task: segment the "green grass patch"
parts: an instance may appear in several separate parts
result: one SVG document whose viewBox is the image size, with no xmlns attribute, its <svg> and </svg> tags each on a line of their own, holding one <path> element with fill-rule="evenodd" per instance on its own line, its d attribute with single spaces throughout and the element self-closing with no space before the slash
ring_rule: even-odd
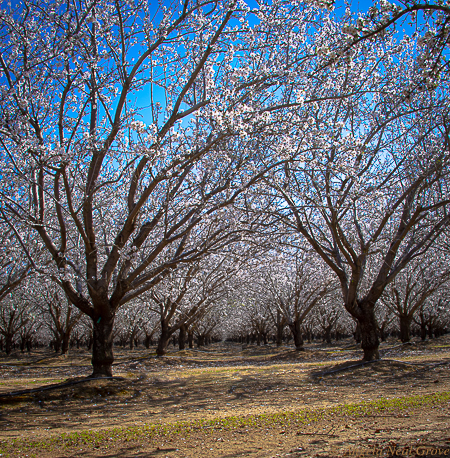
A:
<svg viewBox="0 0 450 458">
<path fill-rule="evenodd" d="M 44 379 L 24 380 L 14 380 L 6 382 L 0 382 L 1 387 L 2 386 L 11 385 L 39 385 L 47 383 L 61 383 L 65 381 L 64 379 L 63 379 L 42 378 Z"/>
</svg>

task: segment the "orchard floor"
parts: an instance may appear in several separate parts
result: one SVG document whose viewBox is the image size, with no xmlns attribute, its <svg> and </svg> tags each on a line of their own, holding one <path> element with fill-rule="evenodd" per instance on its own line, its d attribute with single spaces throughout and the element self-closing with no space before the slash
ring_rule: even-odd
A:
<svg viewBox="0 0 450 458">
<path fill-rule="evenodd" d="M 90 371 L 90 355 L 82 350 L 72 350 L 68 357 L 56 356 L 46 350 L 0 357 L 0 456 L 23 457 L 218 457 L 227 458 L 243 456 L 258 457 L 450 456 L 450 335 L 405 346 L 394 340 L 381 344 L 382 361 L 360 365 L 361 351 L 349 339 L 332 345 L 308 344 L 305 352 L 295 352 L 289 347 L 262 346 L 221 343 L 198 350 L 170 351 L 166 357 L 156 359 L 152 351 L 140 348 L 133 351 L 115 348 L 114 379 L 83 380 Z M 43 392 L 40 388 L 72 382 L 70 386 L 57 386 Z"/>
</svg>

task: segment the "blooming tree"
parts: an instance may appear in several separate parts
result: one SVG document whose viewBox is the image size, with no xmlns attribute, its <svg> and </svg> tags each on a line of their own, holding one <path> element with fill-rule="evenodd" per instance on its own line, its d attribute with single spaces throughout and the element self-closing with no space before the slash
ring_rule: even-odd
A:
<svg viewBox="0 0 450 458">
<path fill-rule="evenodd" d="M 431 252 L 428 257 L 412 263 L 400 273 L 388 287 L 381 299 L 381 300 L 399 320 L 400 338 L 402 342 L 409 342 L 411 333 L 411 326 L 414 317 L 418 310 L 424 305 L 427 300 L 438 301 L 438 296 L 446 290 L 450 281 L 450 273 L 448 261 L 442 253 Z"/>
<path fill-rule="evenodd" d="M 272 203 L 269 210 L 278 221 L 307 241 L 333 271 L 339 281 L 345 307 L 358 323 L 361 331 L 364 360 L 379 358 L 377 326 L 374 308 L 385 289 L 410 262 L 421 257 L 447 229 L 449 224 L 449 192 L 448 83 L 443 73 L 437 89 L 431 85 L 406 96 L 401 88 L 417 85 L 423 78 L 423 70 L 416 65 L 415 52 L 419 45 L 414 37 L 405 36 L 399 44 L 392 30 L 372 43 L 362 41 L 351 48 L 351 52 L 330 64 L 327 52 L 319 52 L 317 65 L 328 68 L 306 94 L 298 94 L 299 83 L 295 82 L 286 93 L 285 114 L 292 122 L 284 134 L 274 138 L 272 147 L 287 158 L 286 165 L 270 176 L 271 191 L 266 192 L 265 200 Z M 324 32 L 345 39 L 345 33 L 331 23 Z"/>
<path fill-rule="evenodd" d="M 1 149 L 11 186 L 2 188 L 2 203 L 14 219 L 38 234 L 53 263 L 40 267 L 64 289 L 71 303 L 91 318 L 93 325 L 93 376 L 111 376 L 114 316 L 119 307 L 151 290 L 179 265 L 194 262 L 237 234 L 226 216 L 226 209 L 272 165 L 273 159 L 258 147 L 253 133 L 263 134 L 271 122 L 271 115 L 265 108 L 276 100 L 280 83 L 289 79 L 300 60 L 307 59 L 309 24 L 318 22 L 322 13 L 314 6 L 279 1 L 264 4 L 252 13 L 244 2 L 231 0 L 184 1 L 153 10 L 147 1 L 93 0 L 83 5 L 51 0 L 42 5 L 28 0 L 0 10 Z M 284 30 L 295 30 L 296 54 L 284 55 Z"/>
</svg>

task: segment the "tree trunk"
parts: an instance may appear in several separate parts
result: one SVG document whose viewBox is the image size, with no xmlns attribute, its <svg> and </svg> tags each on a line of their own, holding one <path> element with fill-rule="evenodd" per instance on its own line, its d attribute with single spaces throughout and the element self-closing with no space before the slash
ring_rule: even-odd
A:
<svg viewBox="0 0 450 458">
<path fill-rule="evenodd" d="M 359 323 L 357 323 L 354 334 L 354 338 L 356 342 L 357 343 L 361 343 L 361 328 Z"/>
<path fill-rule="evenodd" d="M 433 339 L 433 333 L 434 327 L 432 323 L 430 321 L 428 324 L 428 335 L 429 339 Z"/>
<path fill-rule="evenodd" d="M 194 335 L 193 331 L 189 331 L 188 334 L 188 345 L 191 350 L 194 346 Z"/>
<path fill-rule="evenodd" d="M 167 347 L 169 343 L 171 335 L 168 324 L 163 321 L 161 321 L 161 330 L 156 351 L 157 356 L 163 356 L 165 355 L 167 351 Z"/>
<path fill-rule="evenodd" d="M 179 335 L 179 348 L 180 350 L 184 350 L 185 349 L 186 337 L 186 327 L 187 326 L 184 325 L 180 326 Z"/>
<path fill-rule="evenodd" d="M 361 333 L 361 346 L 364 352 L 363 361 L 369 361 L 379 359 L 379 350 L 378 352 L 379 344 L 378 333 L 377 331 L 378 327 L 374 311 L 374 308 L 369 305 L 363 304 L 361 305 L 362 313 L 357 317 Z"/>
<path fill-rule="evenodd" d="M 55 352 L 58 353 L 60 352 L 61 348 L 62 339 L 58 336 L 59 337 L 55 337 L 54 342 L 53 340 L 54 348 Z"/>
<path fill-rule="evenodd" d="M 383 324 L 379 329 L 379 333 L 381 341 L 384 342 L 386 340 L 385 325 Z"/>
<path fill-rule="evenodd" d="M 295 347 L 297 351 L 303 351 L 304 349 L 303 345 L 304 345 L 303 337 L 301 327 L 301 322 L 300 320 L 296 320 L 291 324 L 289 326 L 293 336 L 294 340 Z"/>
<path fill-rule="evenodd" d="M 197 338 L 197 347 L 201 347 L 205 345 L 205 336 L 203 335 L 198 335 Z"/>
<path fill-rule="evenodd" d="M 70 333 L 71 332 L 67 331 L 66 332 L 63 337 L 62 341 L 61 350 L 61 354 L 64 355 L 68 354 L 69 349 Z"/>
<path fill-rule="evenodd" d="M 278 347 L 282 345 L 283 337 L 283 327 L 279 326 L 277 327 L 276 340 L 276 346 Z"/>
<path fill-rule="evenodd" d="M 331 344 L 332 343 L 331 334 L 331 326 L 325 327 L 324 338 L 327 344 Z"/>
<path fill-rule="evenodd" d="M 401 315 L 399 316 L 400 320 L 400 338 L 403 343 L 409 342 L 411 337 L 410 329 L 412 320 L 412 318 L 407 316 L 408 315 Z"/>
<path fill-rule="evenodd" d="M 114 315 L 107 317 L 103 316 L 93 320 L 92 359 L 93 372 L 91 377 L 112 377 L 112 364 L 114 360 L 113 353 L 113 337 Z"/>
<path fill-rule="evenodd" d="M 424 341 L 426 340 L 427 334 L 426 322 L 425 322 L 422 317 L 422 320 L 420 324 L 420 330 L 421 340 Z"/>
<path fill-rule="evenodd" d="M 6 337 L 5 335 L 5 351 L 7 355 L 11 354 L 12 350 L 13 343 L 13 339 L 11 335 L 7 335 Z"/>
</svg>

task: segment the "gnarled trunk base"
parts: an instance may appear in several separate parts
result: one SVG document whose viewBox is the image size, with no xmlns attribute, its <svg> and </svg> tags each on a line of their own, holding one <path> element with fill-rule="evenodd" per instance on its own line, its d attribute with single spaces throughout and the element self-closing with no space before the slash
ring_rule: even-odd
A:
<svg viewBox="0 0 450 458">
<path fill-rule="evenodd" d="M 298 319 L 291 324 L 289 324 L 289 327 L 293 336 L 296 351 L 304 351 L 304 343 L 301 326 L 301 323 Z"/>
<path fill-rule="evenodd" d="M 363 313 L 358 318 L 358 322 L 360 326 L 361 336 L 361 346 L 364 352 L 363 361 L 370 361 L 380 359 L 379 350 L 379 340 L 377 331 L 378 327 L 373 307 L 363 307 Z"/>
<path fill-rule="evenodd" d="M 92 378 L 101 377 L 112 377 L 112 365 L 114 360 L 113 353 L 113 336 L 114 316 L 110 317 L 100 317 L 93 320 L 93 333 L 92 360 L 93 372 L 91 376 Z"/>
</svg>

